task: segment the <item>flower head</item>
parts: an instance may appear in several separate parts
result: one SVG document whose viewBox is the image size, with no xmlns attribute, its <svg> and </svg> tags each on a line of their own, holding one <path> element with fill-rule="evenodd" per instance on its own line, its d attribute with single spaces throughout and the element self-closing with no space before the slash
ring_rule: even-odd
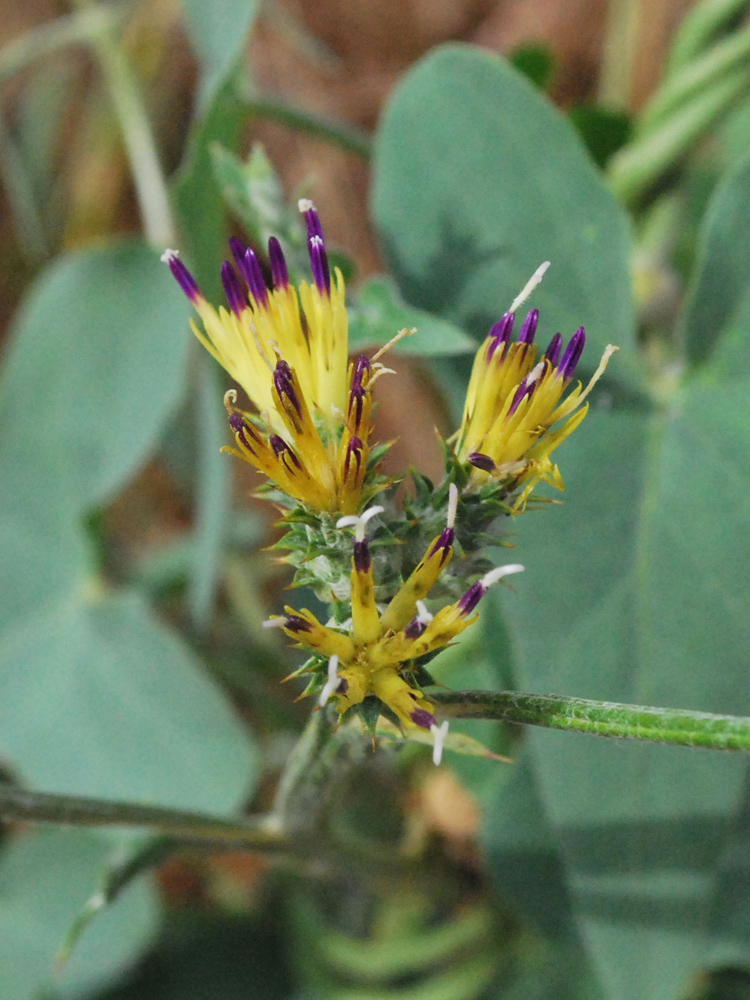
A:
<svg viewBox="0 0 750 1000">
<path fill-rule="evenodd" d="M 539 312 L 534 308 L 526 316 L 517 340 L 511 340 L 515 317 L 515 311 L 507 312 L 491 329 L 475 358 L 461 426 L 457 436 L 456 454 L 460 462 L 471 465 L 473 481 L 481 484 L 491 478 L 509 481 L 524 488 L 517 504 L 521 506 L 539 480 L 545 479 L 562 488 L 559 470 L 551 462 L 550 455 L 575 429 L 586 416 L 588 405 L 584 401 L 603 372 L 615 347 L 607 347 L 597 370 L 585 389 L 579 383 L 566 395 L 585 345 L 585 329 L 579 327 L 564 349 L 561 334 L 556 334 L 540 358 L 535 341 Z M 543 264 L 513 305 L 519 304 L 539 281 L 545 269 Z"/>
<path fill-rule="evenodd" d="M 163 257 L 201 319 L 203 330 L 192 322 L 192 328 L 203 345 L 243 389 L 256 410 L 252 414 L 236 408 L 237 394 L 233 390 L 224 397 L 236 446 L 229 450 L 257 468 L 292 498 L 322 511 L 350 513 L 359 509 L 370 456 L 368 437 L 373 382 L 384 368 L 362 356 L 351 364 L 348 359 L 348 325 L 343 277 L 338 267 L 331 273 L 320 221 L 312 202 L 301 199 L 299 206 L 306 220 L 312 283 L 302 281 L 296 289 L 290 283 L 284 252 L 276 238 L 269 239 L 268 254 L 273 285 L 269 289 L 257 254 L 237 239 L 229 240 L 234 262 L 224 261 L 221 273 L 228 307 L 210 305 L 176 252 L 167 250 Z"/>
<path fill-rule="evenodd" d="M 286 608 L 285 615 L 271 620 L 268 625 L 278 625 L 289 637 L 328 660 L 327 676 L 320 695 L 321 706 L 335 695 L 337 711 L 341 715 L 374 695 L 405 729 L 419 728 L 432 732 L 435 740 L 435 760 L 439 763 L 447 727 L 437 725 L 432 704 L 417 685 L 412 672 L 413 662 L 446 646 L 477 619 L 476 606 L 490 587 L 504 577 L 522 571 L 524 567 L 516 564 L 497 567 L 473 583 L 458 601 L 431 614 L 422 602 L 451 558 L 458 491 L 451 485 L 446 528 L 430 542 L 422 559 L 384 609 L 375 603 L 372 562 L 365 528 L 369 521 L 384 510 L 380 507 L 369 508 L 361 517 L 345 516 L 338 521 L 340 528 L 355 527 L 351 565 L 351 623 L 347 629 L 323 624 L 309 611 Z"/>
</svg>

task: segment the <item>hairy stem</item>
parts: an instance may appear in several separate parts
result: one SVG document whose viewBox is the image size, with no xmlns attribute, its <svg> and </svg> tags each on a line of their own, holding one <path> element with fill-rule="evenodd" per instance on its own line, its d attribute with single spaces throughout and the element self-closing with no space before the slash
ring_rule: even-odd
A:
<svg viewBox="0 0 750 1000">
<path fill-rule="evenodd" d="M 622 704 L 551 695 L 542 695 L 513 692 L 461 691 L 429 693 L 441 718 L 464 718 L 487 719 L 565 730 L 613 738 L 633 739 L 711 749 L 734 750 L 750 750 L 750 718 L 673 709 Z"/>
<path fill-rule="evenodd" d="M 165 178 L 160 163 L 153 132 L 144 105 L 133 69 L 108 20 L 96 19 L 88 36 L 89 42 L 96 55 L 118 118 L 132 174 L 147 242 L 155 249 L 163 249 L 174 243 L 175 227 Z M 82 12 L 96 10 L 96 5 L 90 0 L 73 0 L 74 5 Z"/>
</svg>

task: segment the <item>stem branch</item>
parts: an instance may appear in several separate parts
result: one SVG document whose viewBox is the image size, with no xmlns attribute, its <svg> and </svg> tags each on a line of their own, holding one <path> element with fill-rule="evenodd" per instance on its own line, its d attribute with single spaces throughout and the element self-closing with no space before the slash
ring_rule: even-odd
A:
<svg viewBox="0 0 750 1000">
<path fill-rule="evenodd" d="M 488 719 L 591 734 L 612 738 L 634 739 L 702 748 L 730 750 L 750 750 L 750 718 L 663 708 L 630 705 L 551 695 L 541 695 L 512 692 L 462 691 L 430 693 L 430 699 L 434 702 L 441 717 Z"/>
</svg>

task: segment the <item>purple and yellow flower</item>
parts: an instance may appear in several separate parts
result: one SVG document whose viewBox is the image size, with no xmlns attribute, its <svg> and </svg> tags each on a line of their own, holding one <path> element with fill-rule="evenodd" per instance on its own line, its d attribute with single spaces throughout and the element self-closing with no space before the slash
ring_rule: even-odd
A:
<svg viewBox="0 0 750 1000">
<path fill-rule="evenodd" d="M 423 602 L 452 556 L 458 490 L 452 483 L 445 529 L 430 542 L 422 559 L 385 608 L 379 608 L 376 603 L 370 547 L 365 532 L 368 521 L 383 511 L 382 507 L 371 507 L 360 516 L 345 516 L 337 522 L 340 528 L 355 527 L 351 568 L 351 622 L 348 628 L 324 625 L 308 610 L 285 609 L 285 615 L 273 618 L 266 624 L 279 627 L 291 638 L 329 661 L 328 676 L 320 695 L 320 705 L 335 695 L 337 712 L 341 715 L 371 696 L 378 698 L 406 729 L 420 728 L 433 732 L 438 760 L 445 735 L 445 726 L 438 728 L 432 704 L 411 678 L 411 662 L 446 646 L 477 619 L 477 605 L 490 587 L 504 577 L 522 571 L 524 567 L 516 564 L 497 567 L 471 585 L 459 600 L 431 615 Z"/>
<path fill-rule="evenodd" d="M 373 382 L 386 369 L 363 356 L 350 363 L 348 356 L 348 323 L 343 276 L 337 267 L 331 274 L 319 217 L 311 201 L 299 201 L 307 225 L 309 253 L 313 280 L 292 287 L 282 247 L 273 236 L 267 249 L 273 286 L 269 289 L 257 254 L 234 237 L 230 242 L 234 262 L 225 261 L 221 273 L 228 306 L 213 307 L 205 298 L 176 251 L 167 250 L 163 257 L 200 317 L 203 328 L 192 322 L 193 331 L 206 349 L 242 388 L 256 410 L 248 413 L 236 406 L 237 394 L 233 389 L 224 397 L 236 446 L 229 450 L 255 467 L 294 499 L 322 511 L 350 514 L 360 509 L 370 453 L 368 442 Z"/>
<path fill-rule="evenodd" d="M 516 342 L 510 341 L 516 313 L 508 312 L 491 328 L 474 361 L 461 427 L 457 435 L 456 454 L 460 461 L 472 466 L 472 480 L 480 485 L 491 479 L 506 480 L 523 488 L 516 505 L 521 507 L 539 481 L 545 480 L 563 489 L 559 470 L 549 456 L 576 428 L 586 416 L 589 404 L 583 402 L 604 371 L 615 347 L 607 347 L 596 371 L 584 390 L 580 382 L 566 395 L 585 345 L 585 329 L 579 328 L 564 348 L 561 334 L 556 334 L 539 360 L 534 341 L 539 317 L 538 310 L 528 312 Z"/>
</svg>

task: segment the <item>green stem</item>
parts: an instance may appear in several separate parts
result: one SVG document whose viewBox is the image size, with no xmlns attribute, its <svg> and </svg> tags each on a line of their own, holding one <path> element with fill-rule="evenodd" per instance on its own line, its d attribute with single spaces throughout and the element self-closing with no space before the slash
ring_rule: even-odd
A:
<svg viewBox="0 0 750 1000">
<path fill-rule="evenodd" d="M 137 79 L 108 19 L 94 20 L 89 36 L 89 42 L 95 52 L 109 91 L 121 129 L 139 204 L 146 240 L 156 250 L 171 246 L 175 240 L 175 229 L 166 182 L 160 163 L 152 129 L 145 109 Z M 93 0 L 71 0 L 81 12 L 88 11 L 92 16 L 96 6 Z"/>
<path fill-rule="evenodd" d="M 750 56 L 750 27 L 745 29 L 717 43 L 704 54 L 698 57 L 668 80 L 659 90 L 644 111 L 638 124 L 638 136 L 660 129 L 690 101 L 700 98 L 738 69 L 744 69 L 747 74 L 747 63 Z"/>
<path fill-rule="evenodd" d="M 368 159 L 371 154 L 371 139 L 367 133 L 355 127 L 326 116 L 317 115 L 283 100 L 270 96 L 251 93 L 246 99 L 246 106 L 251 113 L 257 117 L 270 119 L 286 125 L 293 129 L 303 132 L 337 146 L 364 159 Z"/>
<path fill-rule="evenodd" d="M 750 70 L 746 67 L 739 67 L 725 79 L 714 85 L 710 91 L 699 95 L 657 129 L 638 138 L 613 157 L 608 168 L 608 182 L 613 193 L 627 204 L 637 204 L 665 173 L 676 166 L 700 137 L 717 122 L 746 91 L 750 82 Z"/>
<path fill-rule="evenodd" d="M 667 63 L 665 78 L 670 78 L 694 61 L 713 41 L 720 32 L 728 29 L 732 22 L 750 6 L 747 0 L 704 0 L 687 13 L 679 28 L 671 47 Z"/>
<path fill-rule="evenodd" d="M 113 24 L 116 19 L 116 12 L 110 8 L 90 8 L 65 17 L 58 18 L 24 33 L 0 50 L 0 84 L 4 83 L 33 62 L 67 45 L 84 43 L 89 40 L 93 32 L 100 29 L 103 23 Z"/>
<path fill-rule="evenodd" d="M 551 695 L 541 695 L 512 692 L 462 691 L 430 694 L 440 717 L 486 719 L 592 734 L 612 738 L 632 739 L 722 750 L 750 750 L 750 718 L 663 708 L 630 705 Z"/>
<path fill-rule="evenodd" d="M 7 127 L 2 109 L 0 109 L 0 171 L 11 211 L 23 251 L 32 263 L 40 263 L 49 255 L 49 248 L 34 188 L 23 158 Z"/>
<path fill-rule="evenodd" d="M 227 820 L 198 813 L 112 801 L 27 791 L 4 785 L 0 790 L 0 818 L 13 821 L 25 821 L 63 826 L 113 827 L 140 828 L 181 841 L 201 843 L 223 848 L 263 851 L 282 850 L 288 846 L 287 840 L 274 822 L 264 818 L 252 820 Z"/>
<path fill-rule="evenodd" d="M 641 0 L 608 0 L 606 26 L 598 96 L 600 102 L 610 107 L 628 110 L 630 102 L 632 85 L 638 49 L 637 47 Z"/>
</svg>

